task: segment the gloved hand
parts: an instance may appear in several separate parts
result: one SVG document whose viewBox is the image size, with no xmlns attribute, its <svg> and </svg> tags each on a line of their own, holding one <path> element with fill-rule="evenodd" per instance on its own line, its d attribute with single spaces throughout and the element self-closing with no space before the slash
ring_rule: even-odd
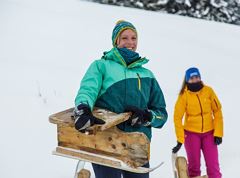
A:
<svg viewBox="0 0 240 178">
<path fill-rule="evenodd" d="M 174 148 L 173 146 L 172 153 L 177 153 L 180 149 L 182 145 L 182 143 L 178 142 L 177 143 L 177 144 Z"/>
<path fill-rule="evenodd" d="M 79 104 L 74 110 L 75 125 L 75 129 L 83 133 L 87 130 L 85 129 L 95 124 L 103 124 L 106 122 L 93 116 L 90 107 L 86 104 Z"/>
<path fill-rule="evenodd" d="M 147 126 L 148 126 L 152 123 L 150 123 L 152 118 L 152 113 L 148 110 L 147 109 L 143 110 L 137 107 L 133 106 L 127 106 L 125 110 L 125 112 L 132 112 L 132 114 L 127 122 L 128 123 L 132 126 L 134 127 L 138 127 L 142 125 Z"/>
<path fill-rule="evenodd" d="M 222 137 L 220 137 L 214 136 L 214 142 L 216 145 L 220 145 L 222 142 Z"/>
</svg>

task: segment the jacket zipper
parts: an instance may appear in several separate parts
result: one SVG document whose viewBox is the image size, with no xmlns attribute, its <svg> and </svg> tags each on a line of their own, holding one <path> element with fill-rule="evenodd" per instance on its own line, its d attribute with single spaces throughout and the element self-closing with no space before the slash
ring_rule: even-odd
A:
<svg viewBox="0 0 240 178">
<path fill-rule="evenodd" d="M 198 93 L 197 96 L 200 106 L 201 110 L 202 122 L 202 127 L 201 132 L 203 132 L 204 119 L 203 118 L 203 111 L 202 107 L 199 96 L 198 97 Z"/>
<path fill-rule="evenodd" d="M 126 99 L 127 95 L 126 97 L 127 93 L 127 76 L 126 72 L 127 74 L 127 70 L 126 67 L 124 71 L 125 73 L 125 90 L 124 103 L 125 107 L 126 105 Z"/>
<path fill-rule="evenodd" d="M 119 55 L 115 50 L 114 52 L 115 54 L 126 68 L 127 66 L 127 65 L 125 61 L 123 60 L 121 56 L 119 56 Z"/>
<path fill-rule="evenodd" d="M 125 91 L 124 102 L 124 106 L 126 106 L 126 101 L 127 95 L 126 97 L 127 93 L 127 82 L 126 77 L 127 79 L 127 73 L 126 75 L 127 71 L 127 69 L 126 67 L 124 71 L 125 79 Z M 123 123 L 123 130 L 126 130 L 126 123 L 127 122 Z M 124 107 L 124 109 L 125 109 L 125 108 Z"/>
<path fill-rule="evenodd" d="M 141 92 L 141 79 L 139 73 L 137 73 L 138 79 L 138 88 Z"/>
</svg>

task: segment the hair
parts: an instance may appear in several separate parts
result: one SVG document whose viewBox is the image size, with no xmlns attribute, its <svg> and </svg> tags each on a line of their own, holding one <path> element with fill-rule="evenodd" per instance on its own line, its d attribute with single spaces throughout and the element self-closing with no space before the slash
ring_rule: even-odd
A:
<svg viewBox="0 0 240 178">
<path fill-rule="evenodd" d="M 184 76 L 184 77 L 181 88 L 179 94 L 180 95 L 182 95 L 183 94 L 187 84 L 186 80 L 186 76 Z"/>
</svg>

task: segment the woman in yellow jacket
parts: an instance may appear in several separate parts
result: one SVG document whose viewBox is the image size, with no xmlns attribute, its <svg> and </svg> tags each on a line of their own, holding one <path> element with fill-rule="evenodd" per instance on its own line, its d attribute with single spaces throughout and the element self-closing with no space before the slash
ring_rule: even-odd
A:
<svg viewBox="0 0 240 178">
<path fill-rule="evenodd" d="M 177 140 L 177 144 L 172 150 L 173 153 L 177 153 L 181 147 L 183 143 L 187 154 L 188 162 L 188 172 L 190 177 L 195 177 L 201 175 L 200 167 L 200 163 L 201 151 L 202 150 L 205 159 L 208 177 L 211 178 L 220 178 L 222 177 L 219 166 L 218 153 L 217 145 L 222 144 L 223 130 L 223 118 L 221 109 L 221 105 L 215 93 L 211 87 L 207 86 L 201 81 L 201 77 L 200 73 L 198 69 L 193 67 L 188 69 L 185 74 L 185 78 L 176 103 L 175 105 L 174 118 L 175 129 Z M 182 119 L 185 114 L 184 125 Z"/>
</svg>

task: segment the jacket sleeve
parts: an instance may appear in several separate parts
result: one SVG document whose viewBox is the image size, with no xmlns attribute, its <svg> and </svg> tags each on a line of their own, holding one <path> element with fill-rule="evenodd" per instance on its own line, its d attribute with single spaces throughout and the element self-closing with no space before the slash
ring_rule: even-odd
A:
<svg viewBox="0 0 240 178">
<path fill-rule="evenodd" d="M 223 122 L 222 107 L 220 102 L 214 91 L 212 89 L 211 96 L 211 105 L 213 113 L 214 119 L 214 136 L 223 137 Z"/>
<path fill-rule="evenodd" d="M 162 128 L 166 121 L 167 121 L 168 115 L 166 109 L 166 105 L 165 101 L 164 96 L 160 87 L 158 83 L 155 78 L 154 78 L 152 82 L 150 97 L 148 105 L 148 109 L 151 111 L 152 115 L 151 126 L 157 128 Z"/>
<path fill-rule="evenodd" d="M 80 87 L 78 91 L 77 95 L 75 99 L 75 106 L 77 106 L 81 103 L 84 103 L 89 105 L 92 110 L 95 103 L 102 85 L 102 73 L 98 65 L 98 61 L 94 61 L 90 66 L 84 76 L 81 82 Z"/>
<path fill-rule="evenodd" d="M 186 93 L 184 93 L 179 95 L 175 105 L 174 114 L 174 121 L 175 131 L 177 139 L 178 142 L 183 143 L 184 143 L 184 128 L 182 122 L 182 120 L 186 110 Z"/>
</svg>

